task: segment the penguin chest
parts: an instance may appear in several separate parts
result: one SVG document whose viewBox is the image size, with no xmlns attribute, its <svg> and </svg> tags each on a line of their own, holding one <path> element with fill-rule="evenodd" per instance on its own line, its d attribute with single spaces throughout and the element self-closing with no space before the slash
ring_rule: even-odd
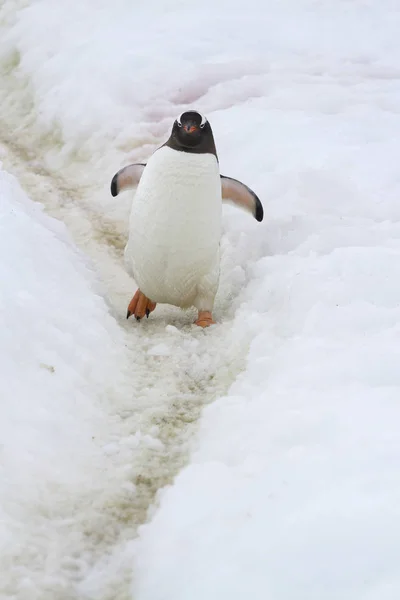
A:
<svg viewBox="0 0 400 600">
<path fill-rule="evenodd" d="M 222 208 L 220 175 L 216 157 L 210 154 L 195 154 L 177 151 L 163 146 L 150 159 L 144 171 L 132 204 L 128 242 L 125 253 L 127 264 L 141 290 L 154 301 L 187 306 L 193 302 L 199 283 L 211 273 L 219 273 L 219 246 L 221 234 L 221 218 Z"/>
</svg>

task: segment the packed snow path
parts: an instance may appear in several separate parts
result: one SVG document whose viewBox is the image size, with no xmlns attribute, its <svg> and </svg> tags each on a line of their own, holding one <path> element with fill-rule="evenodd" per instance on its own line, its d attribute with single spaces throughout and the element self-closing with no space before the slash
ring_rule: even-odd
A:
<svg viewBox="0 0 400 600">
<path fill-rule="evenodd" d="M 118 557 L 118 568 L 107 575 L 106 556 L 115 552 L 117 557 L 124 543 L 134 538 L 137 526 L 144 522 L 148 508 L 158 490 L 168 484 L 186 462 L 190 437 L 203 405 L 223 395 L 243 367 L 251 332 L 233 335 L 229 319 L 212 330 L 204 331 L 192 325 L 194 313 L 187 314 L 169 307 L 159 307 L 151 317 L 140 324 L 125 319 L 126 305 L 134 289 L 132 280 L 126 275 L 122 257 L 123 237 L 85 209 L 85 197 L 94 191 L 70 187 L 60 178 L 55 179 L 41 166 L 39 153 L 35 151 L 35 162 L 31 162 L 28 149 L 20 147 L 3 134 L 2 156 L 4 167 L 16 175 L 30 197 L 44 204 L 49 213 L 65 222 L 74 236 L 76 243 L 92 258 L 105 285 L 105 295 L 110 301 L 113 314 L 126 333 L 126 353 L 131 367 L 124 394 L 118 393 L 115 402 L 115 415 L 121 417 L 120 429 L 113 427 L 116 447 L 125 446 L 125 466 L 129 473 L 131 488 L 115 489 L 113 480 L 105 470 L 103 482 L 105 488 L 101 498 L 87 498 L 84 506 L 76 510 L 69 533 L 65 534 L 65 524 L 50 523 L 45 534 L 49 536 L 32 564 L 31 550 L 27 550 L 18 557 L 19 567 L 14 578 L 8 567 L 1 579 L 9 596 L 21 589 L 19 579 L 25 568 L 29 573 L 34 565 L 39 583 L 48 579 L 42 575 L 49 569 L 48 578 L 54 583 L 46 583 L 41 590 L 41 598 L 81 598 L 77 588 L 95 562 L 104 562 L 101 599 L 128 598 L 132 564 L 125 565 Z M 39 532 L 32 513 L 31 532 L 33 543 Z M 85 523 L 85 542 L 77 535 L 83 519 Z M 50 563 L 47 554 L 50 547 L 53 555 Z M 216 314 L 221 315 L 221 307 L 217 308 Z M 224 307 L 229 314 L 229 303 Z M 71 505 L 76 499 L 72 493 Z"/>
</svg>

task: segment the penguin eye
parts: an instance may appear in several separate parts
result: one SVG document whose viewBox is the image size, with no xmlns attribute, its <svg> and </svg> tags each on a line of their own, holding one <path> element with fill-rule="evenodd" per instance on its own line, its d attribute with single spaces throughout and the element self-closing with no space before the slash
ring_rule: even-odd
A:
<svg viewBox="0 0 400 600">
<path fill-rule="evenodd" d="M 179 127 L 182 127 L 182 123 L 178 120 L 176 121 Z"/>
<path fill-rule="evenodd" d="M 206 123 L 202 123 L 201 125 L 200 123 L 200 128 L 203 129 L 204 128 Z"/>
</svg>

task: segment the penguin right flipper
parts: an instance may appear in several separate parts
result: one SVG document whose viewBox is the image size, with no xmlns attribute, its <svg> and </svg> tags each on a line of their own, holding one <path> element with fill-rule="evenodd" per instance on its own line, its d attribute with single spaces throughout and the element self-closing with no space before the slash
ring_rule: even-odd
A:
<svg viewBox="0 0 400 600">
<path fill-rule="evenodd" d="M 120 192 L 133 187 L 137 186 L 139 182 L 146 164 L 142 163 L 136 163 L 125 167 L 120 170 L 116 173 L 112 179 L 111 184 L 111 193 L 113 197 L 117 196 Z"/>
</svg>

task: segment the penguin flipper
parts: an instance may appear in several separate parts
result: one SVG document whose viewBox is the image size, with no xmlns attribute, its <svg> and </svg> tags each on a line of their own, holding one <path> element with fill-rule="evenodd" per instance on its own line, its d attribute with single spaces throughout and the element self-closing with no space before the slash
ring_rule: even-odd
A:
<svg viewBox="0 0 400 600">
<path fill-rule="evenodd" d="M 133 187 L 137 186 L 139 182 L 146 164 L 144 163 L 136 163 L 127 166 L 123 168 L 116 173 L 112 179 L 111 184 L 111 193 L 113 197 L 117 196 L 120 192 Z"/>
<path fill-rule="evenodd" d="M 231 202 L 240 207 L 250 212 L 258 222 L 262 222 L 264 213 L 263 207 L 259 198 L 251 189 L 241 182 L 235 179 L 221 175 L 222 197 L 222 201 Z"/>
</svg>

